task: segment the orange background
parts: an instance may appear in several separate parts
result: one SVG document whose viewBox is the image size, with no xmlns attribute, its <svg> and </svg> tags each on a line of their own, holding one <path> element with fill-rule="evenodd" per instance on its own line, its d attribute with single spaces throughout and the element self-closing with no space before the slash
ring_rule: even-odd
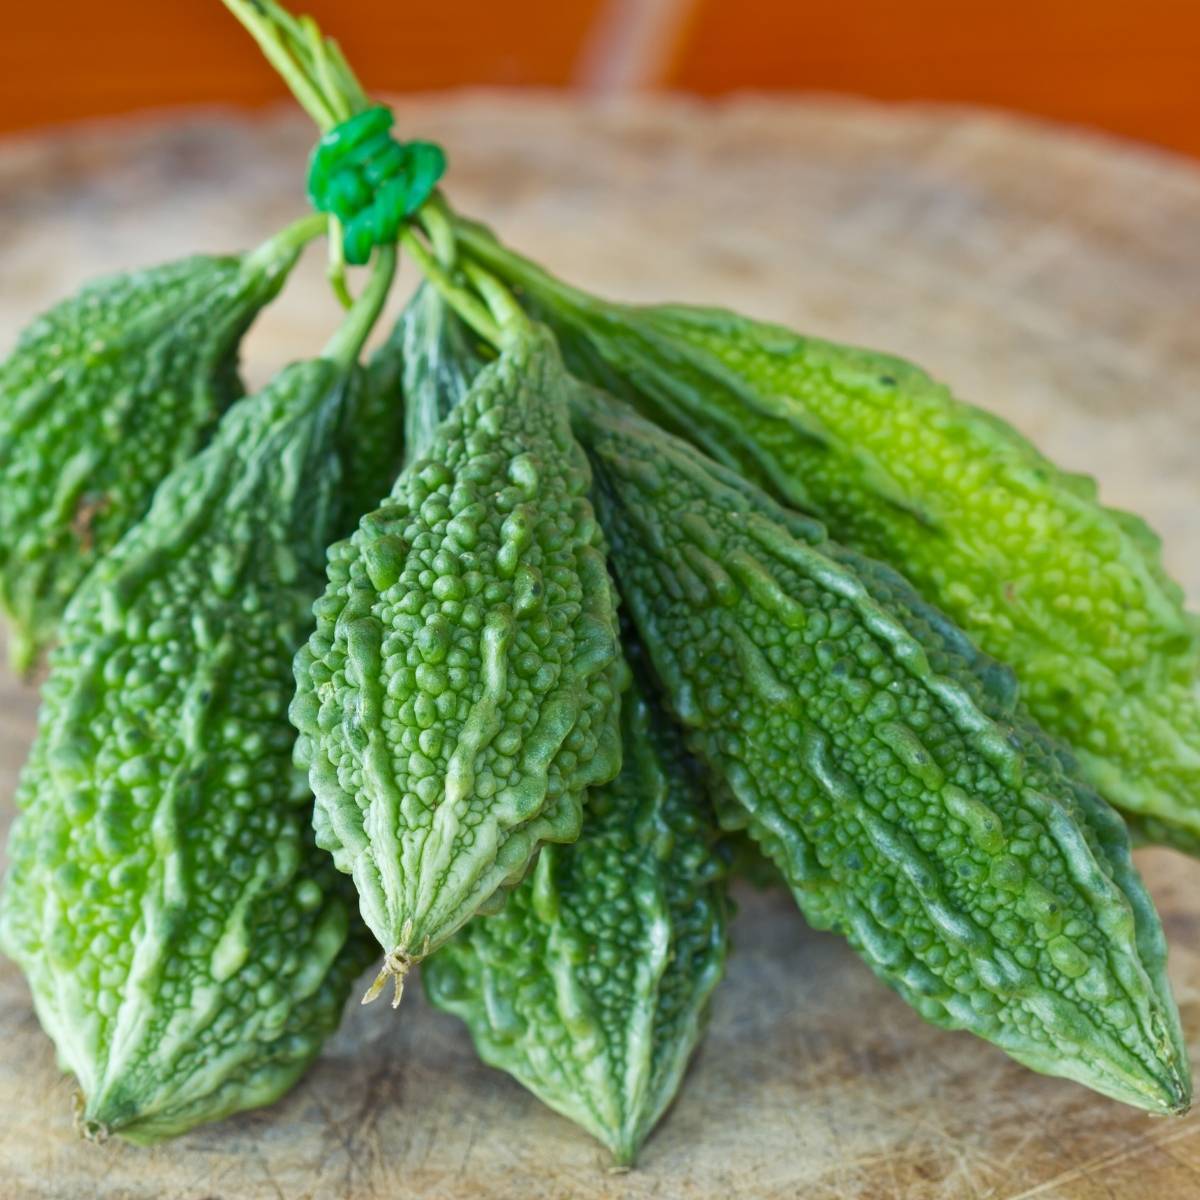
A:
<svg viewBox="0 0 1200 1200">
<path fill-rule="evenodd" d="M 1200 0 L 313 0 L 304 7 L 336 35 L 371 91 L 398 91 L 476 85 L 552 86 L 606 92 L 665 86 L 710 95 L 745 89 L 837 91 L 884 98 L 981 103 L 1082 123 L 1200 155 Z M 192 103 L 262 104 L 285 93 L 218 0 L 24 0 L 6 6 L 0 38 L 0 130 L 24 129 L 81 117 Z"/>
</svg>

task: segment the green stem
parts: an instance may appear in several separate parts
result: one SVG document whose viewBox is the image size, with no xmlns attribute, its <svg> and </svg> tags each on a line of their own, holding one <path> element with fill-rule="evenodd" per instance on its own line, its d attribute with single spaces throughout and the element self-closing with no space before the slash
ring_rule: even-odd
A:
<svg viewBox="0 0 1200 1200">
<path fill-rule="evenodd" d="M 448 273 L 409 227 L 401 230 L 400 241 L 403 248 L 413 259 L 422 273 L 437 289 L 450 306 L 483 338 L 498 348 L 502 348 L 505 340 L 502 328 L 497 324 L 487 306 L 474 295 L 454 282 Z"/>
<path fill-rule="evenodd" d="M 246 255 L 245 262 L 250 268 L 256 268 L 296 254 L 307 244 L 326 231 L 326 219 L 324 214 L 310 214 L 290 224 Z"/>
<path fill-rule="evenodd" d="M 502 330 L 511 331 L 518 328 L 528 330 L 529 320 L 510 290 L 496 277 L 475 262 L 467 261 L 461 265 L 464 271 L 486 303 L 492 314 L 497 320 Z"/>
<path fill-rule="evenodd" d="M 328 243 L 328 257 L 326 275 L 335 296 L 345 309 L 349 309 L 354 302 L 348 286 L 341 224 L 336 215 L 330 214 L 328 220 L 329 232 Z"/>
<path fill-rule="evenodd" d="M 310 78 L 319 81 L 325 89 L 324 95 L 334 108 L 342 112 L 343 119 L 368 106 L 369 102 L 352 70 L 334 40 L 325 37 L 314 19 L 306 15 L 297 18 L 274 0 L 255 0 L 291 43 L 293 53 L 302 59 Z"/>
<path fill-rule="evenodd" d="M 339 123 L 347 119 L 351 114 L 349 102 L 339 94 L 332 76 L 330 63 L 321 32 L 315 21 L 310 16 L 302 16 L 299 22 L 305 36 L 305 44 L 308 49 L 312 71 L 324 96 L 329 100 Z"/>
<path fill-rule="evenodd" d="M 397 253 L 394 246 L 380 247 L 367 285 L 348 313 L 342 324 L 323 350 L 322 357 L 338 363 L 347 368 L 356 360 L 383 307 L 396 271 Z"/>
<path fill-rule="evenodd" d="M 296 18 L 273 0 L 222 0 L 229 10 L 256 40 L 264 54 L 285 81 L 295 97 L 322 132 L 326 132 L 349 117 L 369 106 L 369 100 L 336 43 L 324 37 L 311 17 Z"/>
<path fill-rule="evenodd" d="M 342 53 L 339 43 L 334 39 L 328 37 L 325 41 L 326 50 L 341 82 L 341 87 L 352 107 L 351 112 L 361 111 L 370 106 L 371 102 L 350 65 Z"/>
<path fill-rule="evenodd" d="M 577 312 L 586 312 L 595 309 L 597 301 L 586 293 L 564 283 L 548 273 L 535 263 L 504 246 L 485 226 L 458 216 L 453 216 L 456 239 L 466 250 L 471 259 L 493 271 L 509 284 L 523 288 L 536 295 L 552 297 L 558 307 Z"/>
<path fill-rule="evenodd" d="M 336 111 L 295 56 L 295 47 L 286 42 L 280 31 L 281 22 L 276 7 L 267 0 L 223 0 L 224 4 L 254 38 L 268 60 L 284 80 L 297 100 L 324 133 L 338 123 Z"/>
<path fill-rule="evenodd" d="M 449 269 L 457 258 L 454 231 L 453 215 L 448 205 L 439 193 L 435 192 L 418 211 L 414 219 L 422 225 L 439 261 Z"/>
</svg>

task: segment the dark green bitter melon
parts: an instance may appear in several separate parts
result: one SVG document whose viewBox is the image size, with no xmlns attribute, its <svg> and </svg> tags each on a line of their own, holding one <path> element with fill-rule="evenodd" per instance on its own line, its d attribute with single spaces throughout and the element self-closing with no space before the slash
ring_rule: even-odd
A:
<svg viewBox="0 0 1200 1200">
<path fill-rule="evenodd" d="M 45 690 L 37 738 L 21 782 L 0 919 L 0 941 L 29 979 L 39 1019 L 80 1084 L 84 1131 L 150 1143 L 280 1096 L 305 1069 L 337 1022 L 352 981 L 376 951 L 355 917 L 353 890 L 314 841 L 311 795 L 293 761 L 294 733 L 288 720 L 293 654 L 312 628 L 311 604 L 321 591 L 326 543 L 354 526 L 337 447 L 356 396 L 355 337 L 326 357 L 289 366 L 260 393 L 231 406 L 207 448 L 167 476 L 147 513 L 88 576 L 69 605 Z"/>
<path fill-rule="evenodd" d="M 298 248 L 285 237 L 242 257 L 195 257 L 94 282 L 32 323 L 0 368 L 0 609 L 12 620 L 11 650 L 14 667 L 26 670 L 53 638 L 64 607 L 88 570 L 146 510 L 161 479 L 201 448 L 224 409 L 241 393 L 237 364 L 240 339 L 260 309 L 275 296 L 296 258 Z"/>
<path fill-rule="evenodd" d="M 1059 469 L 1005 422 L 959 400 L 919 369 L 895 358 L 824 342 L 727 312 L 679 306 L 626 306 L 604 302 L 563 285 L 467 226 L 462 241 L 508 281 L 522 287 L 536 313 L 556 327 L 570 369 L 635 403 L 644 413 L 792 506 L 820 517 L 836 540 L 898 568 L 929 600 L 955 619 L 987 653 L 1017 668 L 1025 701 L 1044 728 L 1070 743 L 1091 784 L 1116 806 L 1200 835 L 1200 641 L 1196 619 L 1184 610 L 1182 591 L 1163 570 L 1158 537 L 1139 518 L 1101 506 L 1092 479 Z"/>
<path fill-rule="evenodd" d="M 403 391 L 404 360 L 401 349 L 394 338 L 389 337 L 371 356 L 364 369 L 353 376 L 354 391 L 339 444 L 346 475 L 345 501 L 353 523 L 363 514 L 374 510 L 389 492 L 403 465 L 405 455 L 404 430 L 406 408 Z"/>
<path fill-rule="evenodd" d="M 392 336 L 404 346 L 405 435 L 406 462 L 410 463 L 423 456 L 438 427 L 466 394 L 479 371 L 493 356 L 447 304 L 433 286 L 423 282 L 406 307 Z"/>
<path fill-rule="evenodd" d="M 330 549 L 327 592 L 316 606 L 317 630 L 296 658 L 298 751 L 315 793 L 317 838 L 358 886 L 362 914 L 387 954 L 371 997 L 391 974 L 397 991 L 410 963 L 437 948 L 504 886 L 518 883 L 542 841 L 572 841 L 578 836 L 584 790 L 612 778 L 619 767 L 618 693 L 626 675 L 619 650 L 615 600 L 591 503 L 587 460 L 571 434 L 566 406 L 567 379 L 550 336 L 531 329 L 517 334 L 496 363 L 483 370 L 417 460 L 404 470 L 384 507 L 364 518 L 354 536 Z"/>
<path fill-rule="evenodd" d="M 730 859 L 729 873 L 731 878 L 744 880 L 756 889 L 763 891 L 787 886 L 786 881 L 774 864 L 762 851 L 756 842 L 743 831 L 735 828 L 726 836 L 725 843 Z"/>
<path fill-rule="evenodd" d="M 1069 773 L 1069 761 L 1020 712 L 1011 675 L 990 661 L 892 571 L 832 544 L 819 524 L 782 509 L 755 486 L 630 412 L 605 413 L 595 401 L 578 402 L 579 431 L 596 465 L 597 503 L 625 604 L 695 751 L 742 808 L 749 832 L 783 873 L 811 924 L 843 932 L 875 972 L 930 1021 L 987 1038 L 1033 1069 L 1075 1079 L 1107 1095 L 1155 1112 L 1182 1113 L 1190 1102 L 1189 1067 L 1165 973 L 1165 939 L 1150 900 L 1132 865 L 1120 817 Z"/>
<path fill-rule="evenodd" d="M 466 1020 L 482 1059 L 510 1073 L 552 1108 L 578 1123 L 609 1147 L 619 1163 L 629 1163 L 672 1100 L 703 1027 L 709 996 L 721 976 L 727 951 L 723 864 L 715 848 L 716 828 L 697 764 L 686 756 L 679 733 L 637 678 L 622 699 L 623 765 L 616 780 L 588 792 L 582 832 L 575 844 L 544 846 L 529 876 L 512 892 L 500 914 L 477 917 L 423 966 L 421 974 L 432 1003 Z"/>
<path fill-rule="evenodd" d="M 489 360 L 465 324 L 449 309 L 431 286 L 422 284 L 410 300 L 388 336 L 371 357 L 363 378 L 357 413 L 347 424 L 346 451 L 348 483 L 358 516 L 376 509 L 384 500 L 403 466 L 421 456 L 435 428 L 466 392 L 475 374 Z M 362 437 L 363 428 L 371 431 L 371 437 Z"/>
</svg>

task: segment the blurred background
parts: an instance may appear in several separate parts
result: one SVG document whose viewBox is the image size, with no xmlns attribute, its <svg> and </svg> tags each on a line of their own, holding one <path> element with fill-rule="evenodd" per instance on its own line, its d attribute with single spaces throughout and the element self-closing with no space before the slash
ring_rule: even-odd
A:
<svg viewBox="0 0 1200 1200">
<path fill-rule="evenodd" d="M 669 89 L 709 96 L 745 90 L 840 92 L 892 100 L 931 100 L 996 106 L 1081 124 L 1200 156 L 1200 0 L 875 0 L 454 0 L 435 4 L 413 0 L 310 0 L 304 8 L 336 31 L 370 91 L 400 92 L 482 85 L 566 89 L 607 95 L 643 89 Z M 57 0 L 6 5 L 0 51 L 0 130 L 22 130 L 65 121 L 163 106 L 228 103 L 256 106 L 284 98 L 284 90 L 216 0 Z"/>
</svg>

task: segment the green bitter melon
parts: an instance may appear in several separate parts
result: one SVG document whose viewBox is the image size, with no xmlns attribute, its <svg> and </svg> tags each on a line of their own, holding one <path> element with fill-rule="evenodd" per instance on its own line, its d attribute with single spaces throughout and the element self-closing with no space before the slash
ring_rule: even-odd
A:
<svg viewBox="0 0 1200 1200">
<path fill-rule="evenodd" d="M 311 606 L 321 590 L 326 543 L 353 527 L 337 445 L 357 401 L 357 348 L 391 275 L 383 266 L 324 357 L 286 367 L 263 391 L 231 406 L 206 450 L 167 476 L 147 513 L 94 569 L 69 604 L 45 689 L 36 742 L 21 780 L 0 917 L 0 943 L 29 979 L 37 1014 L 81 1088 L 83 1130 L 147 1144 L 280 1096 L 301 1073 L 336 1024 L 350 986 L 375 949 L 355 920 L 353 891 L 313 839 L 310 794 L 292 759 L 295 736 L 288 720 L 293 654 L 312 626 Z"/>
<path fill-rule="evenodd" d="M 407 966 L 435 949 L 506 885 L 517 883 L 542 841 L 574 841 L 579 831 L 584 790 L 612 778 L 619 766 L 618 694 L 625 677 L 616 621 L 616 602 L 587 490 L 591 479 L 586 459 L 571 435 L 566 407 L 566 378 L 553 341 L 541 331 L 517 327 L 497 362 L 483 369 L 419 458 L 404 470 L 384 507 L 364 517 L 353 537 L 330 548 L 327 591 L 316 607 L 317 629 L 296 658 L 297 692 L 292 711 L 316 800 L 316 837 L 357 884 L 363 916 L 387 954 L 369 997 L 394 976 L 396 1002 Z"/>
<path fill-rule="evenodd" d="M 423 456 L 438 427 L 467 392 L 479 370 L 495 356 L 446 303 L 434 286 L 423 282 L 408 304 L 391 336 L 404 347 L 405 434 L 406 464 Z"/>
<path fill-rule="evenodd" d="M 1005 422 L 959 400 L 917 368 L 895 358 L 820 341 L 724 311 L 685 307 L 612 305 L 568 287 L 499 246 L 478 228 L 463 226 L 461 242 L 509 282 L 520 285 L 540 317 L 555 325 L 571 370 L 632 401 L 647 415 L 764 487 L 784 503 L 820 517 L 836 540 L 897 568 L 932 602 L 952 616 L 987 652 L 1017 669 L 1025 701 L 1040 724 L 1070 744 L 1091 784 L 1119 808 L 1154 819 L 1160 837 L 1176 830 L 1200 833 L 1200 639 L 1196 619 L 1184 610 L 1182 591 L 1164 572 L 1158 537 L 1137 517 L 1101 506 L 1092 479 L 1060 470 Z"/>
<path fill-rule="evenodd" d="M 596 467 L 598 506 L 624 602 L 695 750 L 740 806 L 750 833 L 784 874 L 810 923 L 843 932 L 874 971 L 930 1021 L 984 1036 L 1033 1069 L 1075 1079 L 1107 1095 L 1155 1112 L 1183 1112 L 1190 1102 L 1189 1066 L 1165 972 L 1165 941 L 1150 899 L 1132 865 L 1120 817 L 1070 774 L 1066 755 L 1020 715 L 1012 676 L 989 660 L 894 572 L 830 543 L 821 525 L 783 509 L 757 488 L 685 443 L 627 412 L 607 412 L 586 397 L 576 402 L 580 433 Z"/>
<path fill-rule="evenodd" d="M 352 504 L 359 514 L 372 511 L 383 502 L 403 466 L 420 457 L 435 428 L 466 392 L 475 374 L 492 357 L 428 284 L 418 287 L 388 336 L 371 357 L 364 374 L 357 414 L 347 423 L 344 453 Z M 361 437 L 363 428 L 371 431 L 371 437 Z"/>
<path fill-rule="evenodd" d="M 404 361 L 401 347 L 390 336 L 371 356 L 364 369 L 351 377 L 354 386 L 346 420 L 343 424 L 339 448 L 345 471 L 344 500 L 352 520 L 376 508 L 390 490 L 403 465 L 405 454 L 404 429 L 406 407 L 403 392 Z"/>
<path fill-rule="evenodd" d="M 96 281 L 34 321 L 0 368 L 0 608 L 12 621 L 10 650 L 15 668 L 26 670 L 53 639 L 62 611 L 86 572 L 146 510 L 161 478 L 199 450 L 227 405 L 242 393 L 236 365 L 241 337 L 261 308 L 274 297 L 293 264 L 307 227 L 301 224 L 246 256 L 200 256 Z"/>
<path fill-rule="evenodd" d="M 623 764 L 616 780 L 588 792 L 582 831 L 574 845 L 543 847 L 531 874 L 512 892 L 500 914 L 477 917 L 422 967 L 422 977 L 433 1004 L 466 1020 L 482 1059 L 510 1073 L 545 1102 L 607 1145 L 619 1163 L 630 1163 L 672 1099 L 703 1026 L 709 998 L 722 973 L 727 947 L 723 863 L 715 848 L 716 828 L 696 763 L 686 756 L 680 735 L 635 672 L 635 683 L 622 697 Z"/>
</svg>

